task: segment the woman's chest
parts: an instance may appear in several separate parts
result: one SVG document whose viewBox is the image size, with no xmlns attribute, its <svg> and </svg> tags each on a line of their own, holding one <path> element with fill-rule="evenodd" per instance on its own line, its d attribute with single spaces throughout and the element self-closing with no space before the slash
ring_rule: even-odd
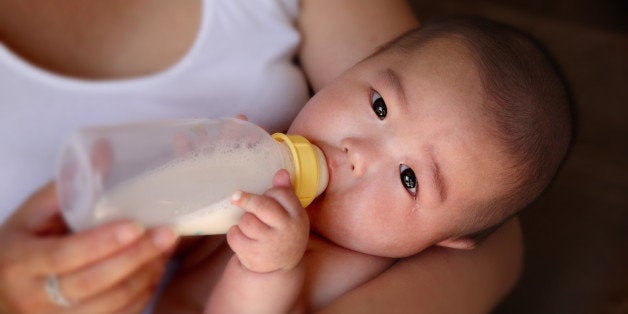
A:
<svg viewBox="0 0 628 314">
<path fill-rule="evenodd" d="M 16 1 L 7 1 L 4 5 L 8 7 L 2 17 L 3 22 L 0 26 L 4 44 L 20 56 L 38 66 L 55 73 L 81 78 L 98 79 L 113 79 L 145 75 L 164 70 L 182 57 L 193 43 L 199 29 L 201 18 L 201 0 L 185 1 L 180 3 L 164 0 L 148 1 L 76 1 L 48 2 Z"/>
</svg>

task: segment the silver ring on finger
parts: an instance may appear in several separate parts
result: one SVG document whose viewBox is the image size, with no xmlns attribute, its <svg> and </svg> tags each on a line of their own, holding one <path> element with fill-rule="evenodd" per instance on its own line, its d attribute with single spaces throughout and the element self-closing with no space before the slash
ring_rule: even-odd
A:
<svg viewBox="0 0 628 314">
<path fill-rule="evenodd" d="M 55 304 L 59 306 L 67 308 L 72 306 L 71 302 L 64 296 L 59 287 L 59 281 L 57 276 L 53 274 L 48 276 L 45 281 L 45 290 L 50 300 Z"/>
</svg>

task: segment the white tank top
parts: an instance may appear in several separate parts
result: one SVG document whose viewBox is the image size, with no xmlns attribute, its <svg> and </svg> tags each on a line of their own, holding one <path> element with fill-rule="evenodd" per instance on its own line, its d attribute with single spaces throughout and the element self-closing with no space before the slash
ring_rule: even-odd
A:
<svg viewBox="0 0 628 314">
<path fill-rule="evenodd" d="M 64 139 L 75 129 L 89 125 L 178 118 L 201 118 L 224 117 L 246 114 L 251 121 L 272 130 L 285 130 L 308 98 L 307 84 L 301 70 L 292 63 L 300 38 L 294 25 L 298 9 L 297 0 L 256 0 L 254 5 L 248 0 L 204 0 L 201 25 L 194 43 L 186 54 L 176 64 L 157 74 L 129 79 L 94 81 L 72 78 L 45 71 L 20 58 L 0 42 L 0 223 L 30 194 L 53 177 L 56 156 Z"/>
</svg>

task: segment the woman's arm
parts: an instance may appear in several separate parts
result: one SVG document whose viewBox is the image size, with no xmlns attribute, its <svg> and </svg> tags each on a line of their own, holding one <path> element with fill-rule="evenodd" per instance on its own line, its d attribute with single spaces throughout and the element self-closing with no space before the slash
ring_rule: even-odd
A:
<svg viewBox="0 0 628 314">
<path fill-rule="evenodd" d="M 435 247 L 412 257 L 402 260 L 373 280 L 351 291 L 338 299 L 320 312 L 325 313 L 382 313 L 386 312 L 405 313 L 488 313 L 509 292 L 519 277 L 522 265 L 523 246 L 520 226 L 517 218 L 499 229 L 473 250 L 455 250 Z"/>
<path fill-rule="evenodd" d="M 302 44 L 299 54 L 300 61 L 313 89 L 317 91 L 354 64 L 373 53 L 380 46 L 410 29 L 418 26 L 418 22 L 407 2 L 403 0 L 302 0 L 298 26 L 302 34 Z"/>
</svg>

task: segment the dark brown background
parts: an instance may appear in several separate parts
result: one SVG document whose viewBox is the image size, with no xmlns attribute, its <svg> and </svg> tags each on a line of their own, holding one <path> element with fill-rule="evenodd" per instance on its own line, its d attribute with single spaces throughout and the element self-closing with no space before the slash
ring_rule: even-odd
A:
<svg viewBox="0 0 628 314">
<path fill-rule="evenodd" d="M 521 215 L 525 244 L 525 266 L 522 278 L 513 291 L 495 311 L 497 313 L 628 313 L 628 85 L 628 6 L 625 1 L 495 0 L 466 1 L 462 0 L 410 0 L 421 21 L 448 14 L 476 14 L 514 25 L 533 34 L 543 42 L 559 62 L 572 88 L 578 112 L 579 136 L 573 151 L 558 178 L 544 195 Z"/>
</svg>

